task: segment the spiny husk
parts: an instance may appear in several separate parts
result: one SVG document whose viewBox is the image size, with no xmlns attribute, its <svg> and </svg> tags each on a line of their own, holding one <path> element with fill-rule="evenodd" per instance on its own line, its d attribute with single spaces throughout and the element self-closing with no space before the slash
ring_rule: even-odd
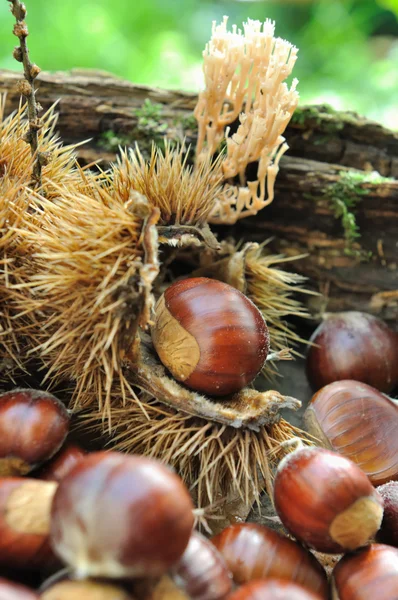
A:
<svg viewBox="0 0 398 600">
<path fill-rule="evenodd" d="M 274 352 L 293 345 L 292 353 L 297 354 L 295 348 L 300 343 L 306 343 L 284 319 L 293 316 L 303 318 L 310 318 L 309 313 L 297 299 L 296 294 L 308 294 L 312 293 L 304 287 L 306 278 L 301 275 L 288 271 L 281 270 L 280 266 L 288 262 L 290 263 L 302 257 L 288 258 L 281 255 L 273 255 L 266 249 L 267 241 L 260 245 L 252 244 L 246 254 L 245 267 L 246 294 L 255 304 L 259 308 L 267 322 Z M 266 376 L 276 371 L 268 361 L 263 371 Z"/>
<path fill-rule="evenodd" d="M 221 502 L 226 505 L 237 499 L 244 503 L 249 509 L 253 502 L 259 503 L 262 490 L 272 491 L 272 469 L 284 454 L 281 443 L 303 433 L 282 419 L 268 427 L 263 427 L 257 432 L 246 429 L 237 429 L 178 412 L 145 393 L 140 394 L 139 403 L 133 400 L 128 401 L 124 406 L 118 405 L 116 399 L 118 395 L 115 390 L 115 400 L 112 404 L 111 415 L 112 419 L 111 436 L 109 443 L 112 447 L 122 451 L 135 452 L 159 459 L 173 466 L 182 477 L 190 489 L 199 507 L 204 507 Z M 82 416 L 81 427 L 102 432 L 101 415 L 94 411 Z"/>
<path fill-rule="evenodd" d="M 186 225 L 199 227 L 206 224 L 210 213 L 214 205 L 214 199 L 221 189 L 222 174 L 221 169 L 221 157 L 214 160 L 207 158 L 195 169 L 187 164 L 188 154 L 184 154 L 183 147 L 175 149 L 166 140 L 164 153 L 154 145 L 149 162 L 145 161 L 139 150 L 138 146 L 128 151 L 122 151 L 120 159 L 113 169 L 111 175 L 108 179 L 109 193 L 114 193 L 120 198 L 127 199 L 132 189 L 136 190 L 148 198 L 152 206 L 158 207 L 160 211 L 160 225 Z"/>
<path fill-rule="evenodd" d="M 158 231 L 164 245 L 195 248 L 199 257 L 206 248 L 211 263 L 227 259 L 232 277 L 243 281 L 247 291 L 264 312 L 270 311 L 269 321 L 275 331 L 275 348 L 287 334 L 284 324 L 278 330 L 278 321 L 284 314 L 301 311 L 290 297 L 293 284 L 302 281 L 277 269 L 256 244 L 244 250 L 242 260 L 235 247 L 225 256 L 206 231 L 206 217 L 217 186 L 217 166 L 205 162 L 200 176 L 195 176 L 185 164 L 182 152 L 167 148 L 165 154 L 154 152 L 149 168 L 137 154 L 125 155 L 110 171 L 97 176 L 82 172 L 73 161 L 70 150 L 64 151 L 49 137 L 53 154 L 60 155 L 55 172 L 44 176 L 42 190 L 31 191 L 26 180 L 17 183 L 25 171 L 29 173 L 29 154 L 22 170 L 20 159 L 9 158 L 7 165 L 8 174 L 6 203 L 2 202 L 3 229 L 9 237 L 3 245 L 1 258 L 0 291 L 7 298 L 2 327 L 13 334 L 6 338 L 14 353 L 23 345 L 23 354 L 41 360 L 49 387 L 60 383 L 71 386 L 72 407 L 90 409 L 85 423 L 114 433 L 113 441 L 119 449 L 149 454 L 173 464 L 190 487 L 201 507 L 225 497 L 231 500 L 238 497 L 248 506 L 259 497 L 262 490 L 271 486 L 271 468 L 281 451 L 280 442 L 297 434 L 294 428 L 278 417 L 278 402 L 269 405 L 272 409 L 269 420 L 260 420 L 256 430 L 220 422 L 187 414 L 179 401 L 183 388 L 161 373 L 156 381 L 156 394 L 152 393 L 151 369 L 140 369 L 134 361 L 141 347 L 137 332 L 149 326 L 154 295 L 161 292 L 165 273 L 158 261 Z M 13 129 L 17 150 L 23 126 L 14 116 Z M 5 225 L 4 214 L 13 218 Z"/>
<path fill-rule="evenodd" d="M 42 167 L 42 187 L 38 190 L 49 198 L 58 196 L 59 192 L 55 187 L 61 185 L 66 188 L 72 185 L 81 191 L 86 188 L 87 182 L 77 165 L 75 151 L 77 146 L 63 146 L 61 140 L 54 134 L 57 121 L 56 103 L 42 116 L 42 126 L 39 132 L 39 145 L 41 153 L 46 156 L 48 163 Z M 5 96 L 0 96 L 0 176 L 7 174 L 10 179 L 30 186 L 33 162 L 29 144 L 23 140 L 28 131 L 28 123 L 26 117 L 26 106 L 21 104 L 18 111 L 4 118 Z"/>
<path fill-rule="evenodd" d="M 148 220 L 156 247 L 156 212 L 140 197 L 140 216 L 131 209 L 131 203 L 121 203 L 118 198 L 108 197 L 106 202 L 75 192 L 64 192 L 54 202 L 38 195 L 36 199 L 36 217 L 24 222 L 24 227 L 13 229 L 19 240 L 19 266 L 13 268 L 13 281 L 8 285 L 16 320 L 16 332 L 29 340 L 32 355 L 40 357 L 53 384 L 65 380 L 75 381 L 74 401 L 80 404 L 80 395 L 87 389 L 93 390 L 97 397 L 98 406 L 105 411 L 109 410 L 110 390 L 119 373 L 124 351 L 133 343 L 145 303 L 149 309 L 151 303 L 147 296 L 149 283 L 157 274 L 157 247 L 152 264 L 143 263 L 142 256 L 147 250 L 143 221 Z M 119 382 L 123 391 L 123 376 Z"/>
<path fill-rule="evenodd" d="M 20 333 L 33 324 L 24 315 L 31 298 L 22 289 L 12 288 L 15 282 L 14 275 L 19 272 L 25 284 L 29 279 L 30 275 L 36 272 L 30 254 L 26 252 L 26 245 L 18 233 L 33 224 L 37 224 L 41 217 L 37 212 L 38 205 L 30 187 L 34 159 L 31 154 L 30 146 L 23 140 L 29 129 L 26 114 L 26 107 L 21 105 L 16 112 L 4 119 L 5 96 L 0 96 L 0 298 L 1 302 L 0 317 L 0 363 L 4 366 L 0 370 L 0 378 L 2 372 L 8 377 L 12 376 L 14 366 L 23 371 L 28 360 L 26 355 L 29 345 Z M 63 146 L 60 140 L 54 134 L 57 118 L 54 105 L 43 117 L 39 137 L 40 151 L 49 160 L 42 170 L 42 185 L 36 190 L 48 200 L 54 200 L 71 186 L 79 192 L 91 188 L 91 183 L 76 163 L 75 146 Z M 24 307 L 20 316 L 20 304 Z"/>
</svg>

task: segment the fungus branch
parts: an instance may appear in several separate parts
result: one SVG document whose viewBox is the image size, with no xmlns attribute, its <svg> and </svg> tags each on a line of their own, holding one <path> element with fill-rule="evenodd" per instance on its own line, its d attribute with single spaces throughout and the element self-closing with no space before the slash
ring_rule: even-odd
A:
<svg viewBox="0 0 398 600">
<path fill-rule="evenodd" d="M 212 36 L 203 53 L 204 63 L 205 89 L 200 94 L 194 113 L 198 123 L 197 159 L 199 163 L 206 156 L 215 152 L 225 137 L 226 143 L 226 155 L 222 165 L 225 184 L 210 215 L 210 222 L 234 224 L 238 219 L 255 214 L 262 208 L 272 202 L 279 160 L 288 147 L 282 135 L 298 103 L 297 80 L 293 80 L 290 90 L 284 81 L 291 73 L 297 58 L 297 49 L 287 41 L 274 37 L 274 23 L 268 19 L 264 22 L 249 20 L 243 27 L 243 33 L 234 25 L 231 32 L 227 30 L 227 16 L 220 25 L 213 24 Z M 246 168 L 252 162 L 258 162 L 256 181 L 246 182 Z M 227 127 L 239 118 L 238 130 L 231 137 Z M 238 175 L 239 185 L 231 183 Z"/>
<path fill-rule="evenodd" d="M 40 105 L 36 102 L 35 94 L 34 81 L 40 72 L 40 68 L 35 64 L 30 61 L 26 39 L 29 34 L 28 28 L 25 19 L 27 12 L 25 5 L 19 0 L 8 0 L 11 4 L 11 11 L 16 20 L 13 31 L 14 35 L 19 39 L 20 45 L 14 48 L 13 57 L 19 62 L 23 63 L 25 81 L 20 81 L 19 88 L 20 93 L 26 98 L 29 126 L 29 130 L 24 139 L 31 147 L 32 155 L 35 159 L 34 161 L 32 174 L 35 185 L 41 185 L 41 173 L 42 167 L 46 162 L 46 155 L 39 152 L 39 138 L 38 133 L 42 125 L 38 114 L 41 109 Z"/>
</svg>

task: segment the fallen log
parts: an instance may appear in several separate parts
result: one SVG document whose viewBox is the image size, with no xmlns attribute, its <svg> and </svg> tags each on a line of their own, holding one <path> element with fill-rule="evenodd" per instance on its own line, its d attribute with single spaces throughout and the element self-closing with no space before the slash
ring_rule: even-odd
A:
<svg viewBox="0 0 398 600">
<path fill-rule="evenodd" d="M 285 134 L 291 150 L 281 161 L 274 202 L 255 217 L 243 220 L 231 228 L 220 228 L 221 233 L 261 242 L 272 235 L 271 249 L 289 256 L 307 255 L 294 263 L 295 270 L 309 277 L 312 287 L 324 295 L 309 299 L 309 307 L 313 315 L 320 316 L 323 312 L 355 309 L 367 311 L 398 324 L 398 134 L 353 113 L 335 111 L 326 106 L 298 107 Z M 57 128 L 65 143 L 77 143 L 90 139 L 77 150 L 81 164 L 100 162 L 103 168 L 116 158 L 118 147 L 138 143 L 144 154 L 149 152 L 152 142 L 162 144 L 165 136 L 173 142 L 195 144 L 196 126 L 192 113 L 196 100 L 195 94 L 136 85 L 103 72 L 75 70 L 69 73 L 43 73 L 39 76 L 37 97 L 45 110 L 57 101 L 59 117 Z M 0 70 L 0 93 L 7 93 L 6 115 L 18 106 L 19 100 L 16 84 L 21 77 L 18 73 Z"/>
</svg>

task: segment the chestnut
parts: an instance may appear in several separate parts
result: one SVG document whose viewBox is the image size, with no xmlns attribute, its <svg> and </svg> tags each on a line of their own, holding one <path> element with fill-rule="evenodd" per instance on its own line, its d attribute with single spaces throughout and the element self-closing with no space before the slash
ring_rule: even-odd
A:
<svg viewBox="0 0 398 600">
<path fill-rule="evenodd" d="M 9 581 L 3 578 L 0 578 L 0 600 L 39 600 L 39 596 L 35 592 L 24 586 L 11 581 Z"/>
<path fill-rule="evenodd" d="M 59 482 L 86 454 L 84 450 L 75 444 L 67 444 L 53 457 L 51 461 L 42 468 L 38 474 L 38 477 L 43 480 Z"/>
<path fill-rule="evenodd" d="M 312 399 L 304 415 L 304 422 L 308 431 L 315 436 L 321 445 L 342 454 L 357 464 L 368 476 L 373 485 L 377 486 L 398 477 L 398 405 L 382 393 L 368 385 L 353 380 L 344 380 L 329 384 L 317 392 Z"/>
<path fill-rule="evenodd" d="M 70 419 L 69 414 L 63 403 L 51 394 L 39 390 L 18 388 L 0 395 L 0 476 L 25 475 L 42 463 L 50 459 L 61 447 L 68 432 Z"/>
<path fill-rule="evenodd" d="M 381 496 L 373 487 L 365 473 L 354 463 L 341 455 L 322 448 L 309 447 L 296 450 L 285 457 L 278 466 L 274 482 L 274 499 L 276 511 L 287 530 L 295 537 L 307 546 L 324 553 L 341 553 L 348 550 L 352 550 L 364 545 L 373 537 L 379 528 L 383 517 L 383 502 Z"/>
<path fill-rule="evenodd" d="M 319 594 L 324 599 L 328 599 L 328 586 L 326 574 L 323 568 L 312 554 L 292 540 L 265 526 L 252 523 L 242 523 L 229 526 L 211 540 L 222 555 L 236 583 L 241 584 L 249 582 L 253 580 L 269 578 L 277 578 L 297 583 L 309 590 Z"/>
<path fill-rule="evenodd" d="M 312 345 L 308 350 L 306 365 L 308 379 L 314 390 L 318 390 L 324 386 L 335 381 L 349 379 L 366 383 L 383 392 L 391 392 L 398 383 L 398 334 L 389 328 L 383 321 L 372 315 L 355 311 L 324 315 L 324 320 L 318 327 L 310 338 Z"/>
<path fill-rule="evenodd" d="M 398 596 L 398 549 L 382 544 L 372 544 L 352 554 L 348 554 L 342 558 L 333 570 L 333 581 L 335 596 L 337 592 L 339 600 L 371 600 L 375 599 L 386 600 L 396 600 Z"/>
<path fill-rule="evenodd" d="M 57 483 L 40 481 L 32 479 L 12 478 L 1 478 L 0 483 L 0 565 L 23 568 L 36 569 L 48 566 L 55 561 L 49 542 L 50 518 L 51 504 L 57 487 Z"/>
<path fill-rule="evenodd" d="M 123 587 L 103 582 L 86 580 L 63 580 L 41 593 L 40 600 L 75 600 L 79 598 L 86 600 L 135 600 Z"/>
<path fill-rule="evenodd" d="M 223 558 L 211 542 L 197 532 L 193 532 L 190 539 L 187 547 L 184 553 L 177 563 L 172 567 L 171 574 L 176 584 L 185 591 L 191 600 L 224 600 L 232 590 L 232 578 Z"/>
<path fill-rule="evenodd" d="M 39 600 L 39 596 L 33 591 L 23 585 L 9 581 L 0 577 L 0 600 Z"/>
<path fill-rule="evenodd" d="M 51 542 L 55 551 L 65 563 L 71 567 L 80 578 L 95 576 L 111 578 L 154 577 L 163 574 L 181 557 L 189 541 L 194 522 L 192 500 L 181 479 L 158 461 L 140 456 L 126 455 L 116 452 L 97 452 L 88 455 L 79 461 L 69 473 L 60 481 L 52 506 L 51 529 Z"/>
<path fill-rule="evenodd" d="M 283 580 L 273 579 L 267 580 L 259 580 L 251 582 L 243 586 L 230 596 L 228 600 L 320 600 L 322 597 L 295 583 Z"/>
<path fill-rule="evenodd" d="M 263 367 L 269 351 L 269 335 L 267 326 L 261 313 L 255 305 L 239 291 L 226 283 L 206 278 L 190 278 L 172 284 L 159 299 L 155 308 L 154 324 L 151 331 L 153 343 L 160 359 L 176 380 L 182 382 L 189 388 L 211 396 L 220 396 L 235 393 L 253 381 Z"/>
<path fill-rule="evenodd" d="M 383 499 L 384 503 L 384 514 L 381 526 L 376 536 L 376 541 L 393 546 L 398 547 L 398 481 L 392 481 L 377 488 L 377 490 Z"/>
</svg>

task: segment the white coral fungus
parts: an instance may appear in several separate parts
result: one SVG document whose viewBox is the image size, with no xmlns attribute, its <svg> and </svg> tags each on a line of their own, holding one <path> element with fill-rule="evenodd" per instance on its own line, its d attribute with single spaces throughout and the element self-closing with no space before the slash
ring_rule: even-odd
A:
<svg viewBox="0 0 398 600">
<path fill-rule="evenodd" d="M 234 25 L 231 32 L 227 30 L 227 16 L 220 25 L 213 23 L 212 36 L 203 53 L 204 63 L 205 89 L 200 93 L 195 113 L 199 126 L 197 153 L 198 161 L 215 152 L 225 136 L 226 140 L 226 154 L 222 167 L 226 183 L 214 206 L 211 217 L 213 223 L 234 223 L 239 219 L 256 213 L 273 200 L 275 179 L 278 171 L 279 160 L 288 147 L 282 135 L 298 103 L 297 80 L 293 80 L 290 89 L 284 81 L 291 73 L 297 57 L 297 49 L 287 41 L 274 37 L 275 23 L 269 20 L 263 22 L 249 19 L 243 26 L 243 33 Z M 246 169 L 248 164 L 258 160 L 257 177 L 255 181 L 246 182 Z M 230 136 L 228 128 L 238 117 L 240 123 L 236 132 Z M 238 175 L 240 185 L 235 185 L 232 179 Z"/>
</svg>

